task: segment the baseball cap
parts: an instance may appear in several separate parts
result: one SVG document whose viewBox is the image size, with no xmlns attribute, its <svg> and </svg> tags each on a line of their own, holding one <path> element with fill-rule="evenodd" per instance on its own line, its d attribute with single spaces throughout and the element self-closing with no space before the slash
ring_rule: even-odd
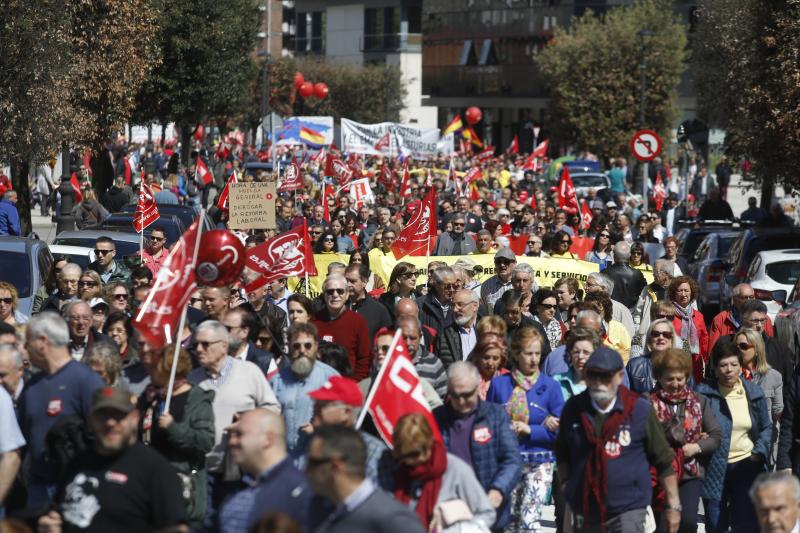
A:
<svg viewBox="0 0 800 533">
<path fill-rule="evenodd" d="M 96 298 L 92 298 L 89 302 L 89 306 L 93 309 L 94 309 L 99 306 L 104 306 L 109 309 L 109 305 L 104 299 L 97 297 Z"/>
<path fill-rule="evenodd" d="M 134 406 L 132 402 L 130 393 L 126 390 L 112 387 L 104 387 L 95 391 L 93 395 L 91 411 L 93 413 L 102 409 L 112 409 L 127 414 L 134 410 Z"/>
<path fill-rule="evenodd" d="M 609 201 L 606 203 L 606 207 L 609 208 L 618 208 L 617 204 L 613 201 Z"/>
<path fill-rule="evenodd" d="M 615 373 L 624 368 L 623 361 L 619 353 L 612 349 L 605 346 L 601 346 L 594 351 L 585 364 L 584 371 L 592 370 L 596 372 L 607 373 Z"/>
<path fill-rule="evenodd" d="M 308 396 L 317 401 L 338 401 L 356 407 L 360 407 L 363 403 L 363 395 L 357 383 L 353 380 L 340 376 L 331 376 L 323 386 L 309 393 Z"/>
<path fill-rule="evenodd" d="M 499 259 L 506 259 L 512 261 L 516 261 L 516 257 L 513 251 L 508 247 L 502 247 L 495 253 L 494 261 L 497 261 Z"/>
</svg>

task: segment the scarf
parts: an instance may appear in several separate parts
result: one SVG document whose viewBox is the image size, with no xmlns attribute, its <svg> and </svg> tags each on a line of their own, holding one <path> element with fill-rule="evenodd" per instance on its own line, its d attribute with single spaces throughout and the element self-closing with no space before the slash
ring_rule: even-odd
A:
<svg viewBox="0 0 800 533">
<path fill-rule="evenodd" d="M 401 503 L 407 505 L 411 499 L 411 485 L 413 481 L 422 482 L 422 490 L 416 505 L 416 512 L 423 526 L 427 530 L 432 519 L 434 511 L 442 484 L 442 479 L 447 467 L 447 458 L 446 451 L 442 442 L 435 440 L 433 446 L 430 459 L 425 463 L 412 467 L 401 465 L 395 473 L 395 498 Z"/>
<path fill-rule="evenodd" d="M 681 325 L 679 334 L 683 342 L 684 349 L 692 355 L 700 354 L 699 336 L 697 328 L 692 318 L 693 311 L 691 304 L 685 308 L 680 306 L 676 303 L 674 303 L 676 311 L 676 317 L 681 320 Z"/>
<path fill-rule="evenodd" d="M 522 422 L 527 424 L 529 421 L 529 413 L 527 397 L 527 391 L 533 387 L 539 376 L 538 370 L 531 376 L 526 376 L 516 368 L 511 371 L 511 377 L 514 384 L 514 388 L 506 405 L 506 409 L 512 421 Z"/>
<path fill-rule="evenodd" d="M 651 396 L 651 402 L 656 412 L 657 417 L 665 431 L 667 439 L 676 455 L 673 461 L 673 466 L 680 482 L 680 471 L 695 477 L 699 476 L 699 464 L 696 457 L 687 459 L 683 458 L 682 446 L 687 443 L 697 443 L 701 438 L 703 417 L 701 404 L 698 395 L 686 387 L 680 392 L 672 394 L 658 386 Z M 683 410 L 683 421 L 681 425 L 677 415 L 678 410 Z"/>
<path fill-rule="evenodd" d="M 600 517 L 600 523 L 605 531 L 606 512 L 605 496 L 607 492 L 607 456 L 605 452 L 606 443 L 616 441 L 618 432 L 622 424 L 631 417 L 636 402 L 639 396 L 621 385 L 618 390 L 618 397 L 622 402 L 623 410 L 612 410 L 603 422 L 601 435 L 596 435 L 592 419 L 585 408 L 581 414 L 580 421 L 586 438 L 591 446 L 590 454 L 584 466 L 584 476 L 582 502 L 582 512 L 585 517 L 589 514 L 590 497 L 594 497 L 599 507 Z M 587 391 L 587 402 L 589 396 Z"/>
</svg>

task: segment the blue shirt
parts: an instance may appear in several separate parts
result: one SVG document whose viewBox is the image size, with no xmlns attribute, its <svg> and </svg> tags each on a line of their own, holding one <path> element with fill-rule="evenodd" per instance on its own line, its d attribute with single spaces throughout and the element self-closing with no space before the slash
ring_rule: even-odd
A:
<svg viewBox="0 0 800 533">
<path fill-rule="evenodd" d="M 4 235 L 17 236 L 21 235 L 21 230 L 19 214 L 15 205 L 6 200 L 0 200 L 0 235 Z"/>
</svg>

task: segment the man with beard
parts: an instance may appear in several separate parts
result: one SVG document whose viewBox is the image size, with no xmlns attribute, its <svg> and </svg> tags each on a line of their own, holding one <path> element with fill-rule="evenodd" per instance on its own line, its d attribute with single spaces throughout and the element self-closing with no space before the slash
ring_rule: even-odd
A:
<svg viewBox="0 0 800 533">
<path fill-rule="evenodd" d="M 573 528 L 577 532 L 620 531 L 640 531 L 645 521 L 646 509 L 651 502 L 650 467 L 654 468 L 666 495 L 665 519 L 668 533 L 676 532 L 680 522 L 681 509 L 676 476 L 672 466 L 673 454 L 650 403 L 622 385 L 624 370 L 623 360 L 618 353 L 606 347 L 599 347 L 589 358 L 584 368 L 587 390 L 567 400 L 562 412 L 555 450 L 562 490 L 573 512 Z"/>
<path fill-rule="evenodd" d="M 277 368 L 274 362 L 274 354 L 267 352 L 256 347 L 252 339 L 256 336 L 260 328 L 258 320 L 254 315 L 245 309 L 240 307 L 228 311 L 224 316 L 222 323 L 229 331 L 229 354 L 233 357 L 254 363 L 267 375 Z"/>
<path fill-rule="evenodd" d="M 140 415 L 131 402 L 129 393 L 120 389 L 105 387 L 94 392 L 89 420 L 89 425 L 95 437 L 94 446 L 77 456 L 60 485 L 56 498 L 56 509 L 39 519 L 39 531 L 135 532 L 167 529 L 187 532 L 186 507 L 177 473 L 167 460 L 154 450 L 135 440 Z"/>
<path fill-rule="evenodd" d="M 324 385 L 330 377 L 339 374 L 335 369 L 318 360 L 318 331 L 314 324 L 296 322 L 288 329 L 289 347 L 289 365 L 281 369 L 271 380 L 272 387 L 282 408 L 282 412 L 286 425 L 286 438 L 288 450 L 293 451 L 296 446 L 301 433 L 314 432 L 310 423 L 313 413 L 313 402 L 308 394 Z"/>
<path fill-rule="evenodd" d="M 454 294 L 452 301 L 454 322 L 442 331 L 438 338 L 435 352 L 446 368 L 456 361 L 466 360 L 472 352 L 477 342 L 476 322 L 478 314 L 479 298 L 474 292 L 468 289 L 461 289 Z"/>
<path fill-rule="evenodd" d="M 495 275 L 484 282 L 481 286 L 480 296 L 482 313 L 485 315 L 491 314 L 495 304 L 506 290 L 512 289 L 511 279 L 514 267 L 516 266 L 516 257 L 513 251 L 507 247 L 503 247 L 498 250 L 494 257 Z"/>
</svg>

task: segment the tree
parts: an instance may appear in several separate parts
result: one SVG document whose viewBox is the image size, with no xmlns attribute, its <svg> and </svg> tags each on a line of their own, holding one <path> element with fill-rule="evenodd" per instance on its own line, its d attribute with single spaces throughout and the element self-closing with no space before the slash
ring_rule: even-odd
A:
<svg viewBox="0 0 800 533">
<path fill-rule="evenodd" d="M 703 0 L 700 4 L 700 23 L 698 27 L 698 98 L 701 110 L 711 121 L 726 130 L 726 152 L 735 158 L 747 159 L 752 163 L 754 176 L 762 191 L 762 206 L 769 206 L 774 183 L 782 183 L 786 189 L 800 187 L 800 177 L 796 169 L 800 151 L 800 108 L 796 107 L 800 96 L 800 64 L 797 59 L 800 54 L 800 4 L 786 0 L 763 2 L 757 0 Z"/>
<path fill-rule="evenodd" d="M 64 4 L 59 0 L 8 0 L 0 12 L 0 25 L 3 37 L 0 41 L 0 141 L 0 160 L 9 161 L 12 169 L 13 186 L 18 192 L 18 205 L 23 231 L 26 235 L 31 230 L 29 175 L 30 165 L 47 161 L 64 142 L 71 138 L 73 118 L 76 114 L 72 94 L 77 78 L 71 62 L 71 39 L 63 16 Z"/>
<path fill-rule="evenodd" d="M 597 15 L 591 11 L 573 20 L 568 30 L 557 28 L 554 37 L 545 49 L 535 55 L 534 60 L 549 81 L 552 127 L 557 137 L 579 149 L 609 156 L 618 156 L 626 151 L 631 135 L 643 126 L 664 134 L 674 125 L 676 117 L 677 87 L 687 59 L 685 27 L 675 17 L 670 0 L 642 0 L 631 6 L 613 8 L 603 15 Z M 650 30 L 655 34 L 644 38 L 646 61 L 645 123 L 640 122 L 640 66 L 643 41 L 636 35 L 642 30 Z"/>
</svg>

